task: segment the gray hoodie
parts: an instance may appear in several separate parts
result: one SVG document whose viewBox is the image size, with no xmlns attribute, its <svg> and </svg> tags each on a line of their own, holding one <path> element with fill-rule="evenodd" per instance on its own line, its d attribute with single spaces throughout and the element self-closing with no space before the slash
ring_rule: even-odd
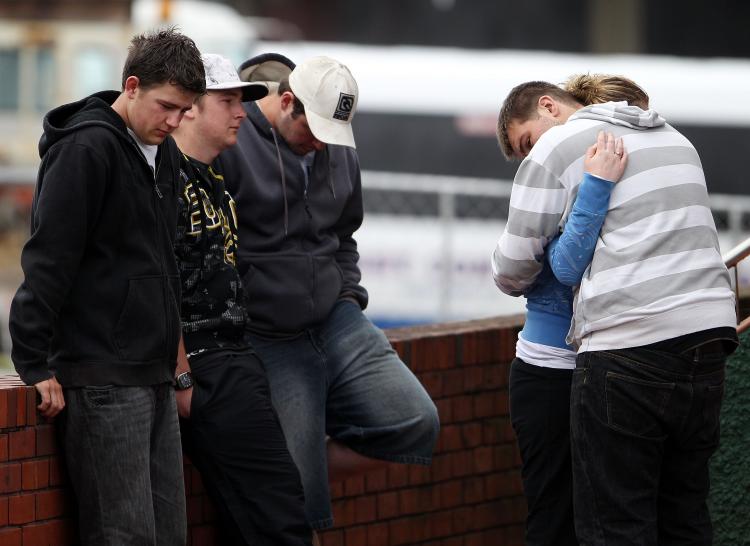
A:
<svg viewBox="0 0 750 546">
<path fill-rule="evenodd" d="M 345 297 L 356 300 L 363 309 L 368 303 L 367 291 L 360 285 L 359 256 L 353 234 L 361 225 L 363 212 L 360 170 L 356 152 L 348 147 L 327 145 L 323 151 L 317 151 L 307 181 L 303 169 L 302 158 L 293 152 L 254 103 L 246 103 L 247 118 L 240 127 L 237 145 L 223 152 L 217 161 L 217 169 L 224 174 L 228 190 L 236 199 L 239 230 L 239 267 L 246 293 L 246 305 L 250 320 L 249 328 L 257 333 L 279 335 L 292 334 L 322 322 L 338 300 Z"/>
</svg>

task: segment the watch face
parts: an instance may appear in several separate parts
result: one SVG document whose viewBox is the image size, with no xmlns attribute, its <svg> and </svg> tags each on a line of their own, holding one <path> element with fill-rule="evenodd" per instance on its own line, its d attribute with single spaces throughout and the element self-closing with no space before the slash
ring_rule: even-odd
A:
<svg viewBox="0 0 750 546">
<path fill-rule="evenodd" d="M 181 390 L 189 388 L 193 386 L 192 376 L 188 371 L 177 376 L 176 381 L 177 389 Z"/>
</svg>

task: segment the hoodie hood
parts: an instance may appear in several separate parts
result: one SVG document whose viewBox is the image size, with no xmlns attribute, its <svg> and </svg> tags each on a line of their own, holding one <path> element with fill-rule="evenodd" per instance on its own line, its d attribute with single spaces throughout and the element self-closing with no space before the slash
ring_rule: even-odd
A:
<svg viewBox="0 0 750 546">
<path fill-rule="evenodd" d="M 107 127 L 124 138 L 128 138 L 126 124 L 120 116 L 111 106 L 120 94 L 118 91 L 102 91 L 79 101 L 60 106 L 48 112 L 43 121 L 43 134 L 39 143 L 39 153 L 42 158 L 49 148 L 65 136 L 84 127 L 95 125 Z"/>
<path fill-rule="evenodd" d="M 623 102 L 611 102 L 589 105 L 575 112 L 568 120 L 581 119 L 590 119 L 602 121 L 639 130 L 649 129 L 664 126 L 667 121 L 655 111 L 651 109 L 645 110 L 622 101 Z"/>
</svg>

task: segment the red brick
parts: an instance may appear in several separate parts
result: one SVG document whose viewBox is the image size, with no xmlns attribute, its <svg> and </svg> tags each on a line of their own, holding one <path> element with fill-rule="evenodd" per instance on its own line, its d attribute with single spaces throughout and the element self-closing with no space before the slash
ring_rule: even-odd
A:
<svg viewBox="0 0 750 546">
<path fill-rule="evenodd" d="M 473 397 L 473 411 L 475 416 L 480 418 L 489 417 L 500 415 L 500 404 L 498 400 L 500 396 L 495 390 L 478 394 Z"/>
<path fill-rule="evenodd" d="M 67 484 L 68 480 L 66 471 L 61 456 L 54 456 L 49 459 L 49 486 L 57 486 Z"/>
<path fill-rule="evenodd" d="M 452 524 L 453 532 L 460 535 L 470 529 L 473 516 L 473 507 L 459 507 L 451 512 Z"/>
<path fill-rule="evenodd" d="M 36 388 L 29 388 L 26 392 L 26 425 L 31 426 L 36 426 L 39 421 L 37 406 L 36 393 Z"/>
<path fill-rule="evenodd" d="M 51 455 L 57 453 L 57 442 L 54 425 L 46 424 L 44 425 L 39 425 L 35 427 L 36 433 L 36 453 L 38 456 Z"/>
<path fill-rule="evenodd" d="M 20 527 L 10 527 L 8 528 L 0 528 L 0 543 L 4 546 L 22 546 L 22 531 Z"/>
<path fill-rule="evenodd" d="M 452 477 L 451 467 L 450 453 L 434 455 L 430 469 L 433 481 L 438 482 L 446 480 Z"/>
<path fill-rule="evenodd" d="M 0 434 L 0 461 L 8 461 L 8 434 Z"/>
<path fill-rule="evenodd" d="M 372 496 L 363 496 L 355 499 L 355 523 L 365 523 L 373 521 L 376 519 L 376 498 Z"/>
<path fill-rule="evenodd" d="M 439 453 L 460 450 L 463 446 L 461 431 L 460 425 L 446 425 L 441 427 L 438 442 L 436 448 L 436 452 Z"/>
<path fill-rule="evenodd" d="M 450 513 L 442 512 L 430 514 L 428 517 L 429 538 L 435 538 L 444 537 L 453 534 L 452 520 L 449 514 Z"/>
<path fill-rule="evenodd" d="M 482 424 L 479 422 L 472 422 L 461 425 L 461 435 L 463 446 L 467 448 L 470 448 L 478 446 L 482 444 Z"/>
<path fill-rule="evenodd" d="M 464 545 L 463 541 L 463 537 L 454 537 L 445 539 L 439 542 L 439 546 L 462 546 Z M 511 546 L 509 545 L 503 545 L 506 546 Z"/>
<path fill-rule="evenodd" d="M 355 523 L 356 517 L 356 505 L 354 499 L 343 499 L 333 503 L 333 507 L 334 519 L 339 526 L 343 527 Z"/>
<path fill-rule="evenodd" d="M 415 523 L 413 519 L 410 518 L 404 519 L 393 520 L 389 522 L 389 527 L 388 531 L 389 537 L 389 544 L 395 546 L 405 544 L 411 544 L 416 543 L 414 530 L 415 528 Z"/>
<path fill-rule="evenodd" d="M 409 465 L 409 485 L 421 485 L 433 481 L 432 476 L 432 465 Z"/>
<path fill-rule="evenodd" d="M 16 431 L 10 432 L 8 436 L 9 440 L 9 460 L 15 460 L 33 457 L 35 455 L 36 439 L 36 433 L 34 427 L 29 427 Z"/>
<path fill-rule="evenodd" d="M 448 398 L 434 400 L 438 413 L 441 424 L 447 424 L 453 422 L 452 399 Z"/>
<path fill-rule="evenodd" d="M 472 455 L 474 463 L 474 467 L 477 473 L 488 473 L 492 471 L 495 464 L 493 446 L 481 446 L 476 448 L 472 451 Z"/>
<path fill-rule="evenodd" d="M 455 335 L 416 339 L 411 342 L 410 363 L 411 369 L 415 371 L 427 371 L 441 369 L 449 369 L 455 367 L 456 357 L 456 350 Z"/>
<path fill-rule="evenodd" d="M 463 496 L 465 504 L 477 504 L 483 502 L 486 498 L 484 478 L 474 476 L 468 478 L 463 481 Z"/>
<path fill-rule="evenodd" d="M 330 530 L 317 534 L 320 540 L 321 546 L 345 546 L 344 537 L 344 532 L 341 530 Z"/>
<path fill-rule="evenodd" d="M 329 485 L 329 489 L 331 498 L 340 498 L 344 496 L 343 481 L 334 482 Z"/>
<path fill-rule="evenodd" d="M 474 472 L 474 466 L 472 457 L 470 452 L 466 451 L 459 451 L 448 454 L 450 462 L 451 474 L 452 477 L 458 477 L 470 475 Z"/>
<path fill-rule="evenodd" d="M 42 460 L 24 461 L 22 464 L 22 489 L 27 490 L 38 489 L 47 487 L 49 484 L 49 459 L 40 459 Z"/>
<path fill-rule="evenodd" d="M 4 387 L 0 387 L 0 428 L 14 427 L 16 422 L 16 410 L 17 393 L 16 389 Z"/>
<path fill-rule="evenodd" d="M 365 483 L 364 476 L 359 476 L 351 478 L 344 481 L 344 495 L 348 497 L 351 496 L 355 496 L 363 494 L 365 490 Z"/>
<path fill-rule="evenodd" d="M 452 397 L 452 414 L 454 422 L 459 422 L 470 421 L 474 416 L 473 410 L 474 406 L 473 397 L 471 396 Z"/>
<path fill-rule="evenodd" d="M 9 501 L 7 496 L 3 496 L 5 497 L 0 497 L 0 529 L 8 525 L 9 513 Z"/>
<path fill-rule="evenodd" d="M 11 525 L 19 525 L 31 522 L 35 520 L 35 506 L 34 493 L 29 494 L 17 495 L 8 497 L 9 505 L 9 514 L 8 518 Z"/>
<path fill-rule="evenodd" d="M 366 544 L 367 536 L 366 527 L 362 526 L 352 527 L 344 529 L 344 538 L 346 546 L 353 545 L 357 545 L 361 546 Z"/>
<path fill-rule="evenodd" d="M 506 444 L 504 445 L 498 445 L 493 447 L 493 463 L 495 468 L 499 470 L 504 470 L 513 468 L 518 466 L 517 455 L 517 449 L 514 445 Z"/>
<path fill-rule="evenodd" d="M 453 480 L 437 484 L 432 486 L 432 505 L 437 509 L 453 508 L 464 504 L 462 484 L 461 480 Z"/>
<path fill-rule="evenodd" d="M 21 463 L 9 463 L 0 465 L 0 493 L 5 493 L 19 491 L 21 488 Z"/>
<path fill-rule="evenodd" d="M 429 371 L 431 372 L 422 372 L 417 375 L 421 383 L 432 399 L 433 398 L 437 398 L 443 396 L 443 392 L 442 388 L 443 384 L 443 372 Z"/>
<path fill-rule="evenodd" d="M 387 469 L 388 477 L 388 487 L 395 488 L 402 487 L 408 484 L 408 466 L 404 464 L 398 464 L 394 463 L 389 465 Z"/>
<path fill-rule="evenodd" d="M 66 514 L 68 505 L 73 501 L 66 490 L 60 489 L 50 489 L 52 490 L 36 492 L 36 507 L 37 519 L 42 520 L 57 517 Z"/>
<path fill-rule="evenodd" d="M 367 492 L 375 492 L 383 490 L 387 488 L 387 470 L 384 468 L 379 470 L 367 473 L 365 477 L 365 487 Z M 412 467 L 410 470 L 411 475 L 411 471 Z"/>
<path fill-rule="evenodd" d="M 399 514 L 399 494 L 395 491 L 390 492 L 386 492 L 378 494 L 377 499 L 377 514 L 379 520 L 384 520 L 392 518 Z"/>
<path fill-rule="evenodd" d="M 52 520 L 44 522 L 31 524 L 23 527 L 23 546 L 70 546 L 76 542 L 75 529 L 71 521 L 67 520 Z"/>
<path fill-rule="evenodd" d="M 189 529 L 191 537 L 192 546 L 214 546 L 219 545 L 217 529 L 213 526 L 205 525 L 193 526 Z"/>
<path fill-rule="evenodd" d="M 389 530 L 388 523 L 384 522 L 380 522 L 367 526 L 367 546 L 384 546 L 389 544 Z M 353 543 L 362 545 L 365 543 Z"/>
</svg>

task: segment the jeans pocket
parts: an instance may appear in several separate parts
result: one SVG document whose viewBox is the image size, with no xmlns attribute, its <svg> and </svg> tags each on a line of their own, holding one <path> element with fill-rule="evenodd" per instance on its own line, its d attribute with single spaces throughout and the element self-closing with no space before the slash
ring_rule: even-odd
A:
<svg viewBox="0 0 750 546">
<path fill-rule="evenodd" d="M 106 385 L 102 386 L 85 386 L 82 390 L 83 398 L 86 405 L 89 409 L 99 408 L 111 404 L 114 396 L 114 385 Z"/>
<path fill-rule="evenodd" d="M 650 381 L 610 371 L 606 375 L 606 398 L 607 422 L 610 427 L 634 436 L 647 439 L 662 439 L 666 437 L 664 418 L 665 412 L 676 386 L 676 383 Z"/>
</svg>

